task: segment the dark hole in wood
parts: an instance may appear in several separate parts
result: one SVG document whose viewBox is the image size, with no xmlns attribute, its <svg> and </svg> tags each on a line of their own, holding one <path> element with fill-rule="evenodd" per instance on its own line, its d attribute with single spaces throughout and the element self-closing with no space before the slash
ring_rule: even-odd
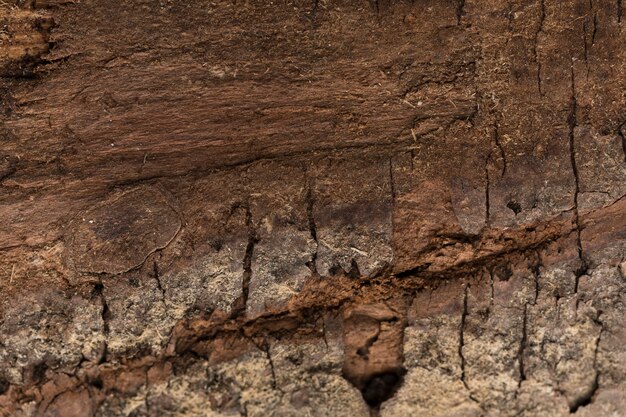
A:
<svg viewBox="0 0 626 417">
<path fill-rule="evenodd" d="M 507 203 L 507 208 L 508 208 L 513 211 L 515 215 L 519 214 L 522 210 L 522 209 L 521 205 L 517 202 L 513 200 L 512 200 Z"/>
<path fill-rule="evenodd" d="M 6 379 L 2 378 L 0 378 L 0 395 L 1 395 L 5 394 L 8 390 L 10 386 L 10 384 Z"/>
<path fill-rule="evenodd" d="M 404 368 L 382 373 L 372 376 L 365 384 L 365 385 L 361 391 L 364 399 L 369 406 L 377 408 L 385 401 L 392 397 L 401 385 L 405 372 Z"/>
</svg>

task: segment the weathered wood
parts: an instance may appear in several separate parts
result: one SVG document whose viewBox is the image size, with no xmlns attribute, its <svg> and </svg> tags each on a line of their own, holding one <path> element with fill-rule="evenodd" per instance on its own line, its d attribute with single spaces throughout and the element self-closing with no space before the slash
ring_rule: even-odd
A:
<svg viewBox="0 0 626 417">
<path fill-rule="evenodd" d="M 626 245 L 626 37 L 620 0 L 446 1 L 439 0 L 189 1 L 12 0 L 0 2 L 0 410 L 2 416 L 302 415 L 430 415 L 611 415 L 624 409 L 623 317 Z"/>
</svg>

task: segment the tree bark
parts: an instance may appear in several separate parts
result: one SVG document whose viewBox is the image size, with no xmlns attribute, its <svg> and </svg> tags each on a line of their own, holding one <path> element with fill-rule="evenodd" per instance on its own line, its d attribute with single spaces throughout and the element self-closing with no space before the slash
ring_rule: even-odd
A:
<svg viewBox="0 0 626 417">
<path fill-rule="evenodd" d="M 621 0 L 455 0 L 172 1 L 168 0 L 15 0 L 0 2 L 0 290 L 0 416 L 92 417 L 125 416 L 568 416 L 618 416 L 626 410 L 626 327 L 626 38 Z"/>
</svg>

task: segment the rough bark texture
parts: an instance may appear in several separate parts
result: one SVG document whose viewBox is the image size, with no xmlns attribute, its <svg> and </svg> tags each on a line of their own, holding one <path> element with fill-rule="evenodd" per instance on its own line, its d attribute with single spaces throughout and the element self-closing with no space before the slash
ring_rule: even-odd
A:
<svg viewBox="0 0 626 417">
<path fill-rule="evenodd" d="M 17 417 L 228 416 L 626 416 L 626 14 L 621 0 L 309 0 L 305 1 L 5 0 L 0 7 L 0 415 Z"/>
</svg>

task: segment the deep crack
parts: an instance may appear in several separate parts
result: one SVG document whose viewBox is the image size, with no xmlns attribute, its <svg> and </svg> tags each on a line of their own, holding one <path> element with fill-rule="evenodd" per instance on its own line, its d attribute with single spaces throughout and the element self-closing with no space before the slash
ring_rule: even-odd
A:
<svg viewBox="0 0 626 417">
<path fill-rule="evenodd" d="M 460 363 L 461 373 L 460 378 L 464 386 L 469 393 L 470 389 L 466 380 L 466 372 L 465 368 L 466 362 L 463 350 L 465 345 L 465 332 L 466 320 L 468 313 L 468 300 L 469 284 L 466 284 L 464 289 L 463 302 L 463 308 L 460 322 L 459 331 L 459 343 L 458 354 L 460 359 Z"/>
<path fill-rule="evenodd" d="M 526 379 L 526 372 L 524 359 L 525 353 L 527 346 L 528 340 L 527 342 L 528 337 L 527 333 L 528 331 L 527 327 L 528 323 L 528 304 L 525 304 L 523 312 L 522 327 L 522 335 L 519 348 L 518 355 L 519 376 L 518 385 L 518 390 L 521 388 L 522 384 Z"/>
<path fill-rule="evenodd" d="M 569 144 L 570 160 L 574 178 L 574 214 L 577 251 L 581 266 L 575 275 L 574 292 L 576 295 L 578 292 L 580 278 L 587 269 L 587 264 L 584 257 L 581 236 L 581 224 L 579 212 L 579 204 L 580 184 L 579 173 L 576 159 L 575 140 L 575 130 L 577 126 L 577 111 L 578 109 L 576 95 L 576 89 L 574 68 L 572 60 L 571 71 L 571 86 L 570 111 L 568 116 L 569 138 Z"/>
<path fill-rule="evenodd" d="M 312 180 L 308 179 L 306 185 L 307 189 L 306 194 L 306 209 L 309 232 L 316 245 L 315 250 L 310 260 L 307 265 L 313 274 L 317 276 L 317 259 L 319 248 L 319 243 L 318 239 L 317 226 L 315 221 L 314 212 L 315 198 L 313 190 Z"/>
<path fill-rule="evenodd" d="M 103 330 L 104 340 L 101 353 L 98 362 L 100 364 L 107 362 L 108 350 L 108 337 L 110 333 L 110 324 L 111 314 L 106 297 L 104 293 L 104 286 L 102 282 L 98 282 L 94 287 L 92 293 L 92 297 L 98 297 L 101 305 L 101 312 L 100 314 L 102 322 Z"/>
<path fill-rule="evenodd" d="M 626 162 L 626 121 L 625 121 L 618 127 L 617 131 L 618 137 L 619 135 L 621 139 L 621 143 L 624 156 L 624 162 Z"/>
<path fill-rule="evenodd" d="M 160 277 L 160 272 L 156 258 L 153 263 L 153 276 L 155 279 L 157 286 L 157 287 L 160 292 L 162 297 L 162 301 L 165 302 L 166 296 L 166 292 L 163 286 L 162 285 Z"/>
<path fill-rule="evenodd" d="M 252 260 L 255 246 L 257 242 L 256 230 L 254 226 L 252 214 L 248 203 L 235 207 L 235 209 L 242 208 L 245 210 L 245 223 L 248 233 L 248 240 L 243 261 L 242 292 L 240 310 L 245 314 L 247 307 L 249 295 L 250 282 L 252 277 Z"/>
</svg>

